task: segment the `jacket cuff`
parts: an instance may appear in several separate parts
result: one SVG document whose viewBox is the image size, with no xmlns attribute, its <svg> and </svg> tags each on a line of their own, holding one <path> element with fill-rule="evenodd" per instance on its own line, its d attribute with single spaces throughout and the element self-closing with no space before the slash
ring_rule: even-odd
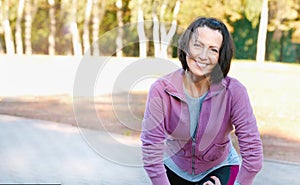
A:
<svg viewBox="0 0 300 185">
<path fill-rule="evenodd" d="M 252 185 L 253 183 L 253 181 L 258 172 L 250 172 L 242 166 L 241 167 L 241 168 L 238 174 L 237 180 L 240 184 L 245 185 Z"/>
<path fill-rule="evenodd" d="M 160 175 L 155 177 L 151 177 L 151 179 L 152 185 L 170 185 L 170 183 L 166 174 L 167 173 L 164 173 Z"/>
</svg>

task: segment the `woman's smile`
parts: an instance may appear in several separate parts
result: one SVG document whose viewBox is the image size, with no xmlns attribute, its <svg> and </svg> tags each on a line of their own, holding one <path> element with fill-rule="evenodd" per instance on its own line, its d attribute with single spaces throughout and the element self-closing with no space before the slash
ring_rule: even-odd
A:
<svg viewBox="0 0 300 185">
<path fill-rule="evenodd" d="M 199 61 L 196 61 L 196 64 L 201 68 L 205 68 L 210 64 L 203 63 Z"/>
</svg>

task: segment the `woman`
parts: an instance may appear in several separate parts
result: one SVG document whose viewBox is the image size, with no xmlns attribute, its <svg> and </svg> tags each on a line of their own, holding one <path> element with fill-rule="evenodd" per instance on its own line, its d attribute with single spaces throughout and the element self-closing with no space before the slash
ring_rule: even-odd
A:
<svg viewBox="0 0 300 185">
<path fill-rule="evenodd" d="M 229 71 L 234 48 L 232 38 L 224 23 L 216 19 L 201 17 L 190 24 L 179 40 L 178 55 L 182 65 L 182 69 L 173 72 L 157 80 L 150 89 L 143 121 L 143 130 L 141 135 L 144 166 L 151 180 L 153 185 L 187 185 L 206 184 L 214 181 L 211 176 L 217 177 L 222 185 L 231 184 L 251 185 L 255 176 L 262 167 L 262 145 L 256 122 L 246 89 L 238 80 L 227 76 Z M 238 154 L 232 145 L 230 134 L 233 128 L 238 139 L 242 161 L 241 166 Z"/>
</svg>

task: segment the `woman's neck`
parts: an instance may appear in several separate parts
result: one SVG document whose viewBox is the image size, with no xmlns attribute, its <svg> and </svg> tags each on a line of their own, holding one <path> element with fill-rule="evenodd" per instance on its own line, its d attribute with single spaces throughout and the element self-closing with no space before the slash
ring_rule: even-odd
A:
<svg viewBox="0 0 300 185">
<path fill-rule="evenodd" d="M 199 77 L 192 74 L 191 72 L 187 71 L 185 72 L 184 85 L 184 86 L 188 94 L 193 97 L 199 97 L 205 94 L 208 90 L 210 85 L 209 86 L 209 81 L 207 77 L 203 76 L 204 77 Z"/>
</svg>

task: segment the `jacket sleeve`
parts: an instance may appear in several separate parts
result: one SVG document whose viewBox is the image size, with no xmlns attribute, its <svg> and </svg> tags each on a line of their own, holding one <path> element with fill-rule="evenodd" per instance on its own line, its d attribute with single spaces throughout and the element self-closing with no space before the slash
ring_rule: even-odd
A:
<svg viewBox="0 0 300 185">
<path fill-rule="evenodd" d="M 231 93 L 232 95 L 232 101 L 231 120 L 235 128 L 235 134 L 237 134 L 240 151 L 242 158 L 242 164 L 239 172 L 237 178 L 238 182 L 243 185 L 251 185 L 256 175 L 262 168 L 263 154 L 262 144 L 256 121 L 250 102 L 246 89 L 242 84 L 238 84 L 233 88 Z"/>
<path fill-rule="evenodd" d="M 148 174 L 151 180 L 153 185 L 170 185 L 169 181 L 166 174 L 166 170 L 163 163 L 164 146 L 165 134 L 164 123 L 163 102 L 158 89 L 153 85 L 150 90 L 148 96 L 145 113 L 144 114 L 144 118 L 142 124 L 142 132 L 141 136 L 142 146 L 142 152 L 143 158 L 144 168 Z"/>
</svg>

